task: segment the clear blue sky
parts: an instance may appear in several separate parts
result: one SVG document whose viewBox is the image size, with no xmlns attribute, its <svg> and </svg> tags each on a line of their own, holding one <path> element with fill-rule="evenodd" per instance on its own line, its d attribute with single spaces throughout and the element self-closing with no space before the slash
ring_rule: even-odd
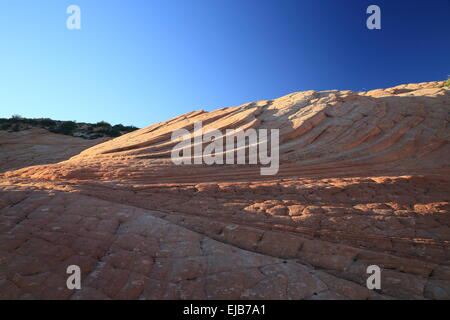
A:
<svg viewBox="0 0 450 320">
<path fill-rule="evenodd" d="M 404 83 L 443 80 L 450 72 L 450 0 L 409 1 L 405 0 L 329 0 L 95 0 L 4 0 L 0 4 L 0 117 L 9 117 L 13 114 L 85 122 L 105 121 L 143 127 L 197 109 L 211 110 L 262 99 L 272 99 L 295 91 L 339 89 L 361 90 L 387 87 Z M 66 9 L 71 3 L 81 6 L 82 30 L 72 32 L 66 28 Z M 380 5 L 382 12 L 382 30 L 367 30 L 366 25 L 366 8 L 371 4 Z"/>
</svg>

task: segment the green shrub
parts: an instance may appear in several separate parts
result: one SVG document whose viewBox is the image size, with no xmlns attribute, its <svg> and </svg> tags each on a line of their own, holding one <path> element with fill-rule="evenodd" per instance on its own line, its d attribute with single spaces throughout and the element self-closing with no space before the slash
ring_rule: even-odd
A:
<svg viewBox="0 0 450 320">
<path fill-rule="evenodd" d="M 0 130 L 8 130 L 11 126 L 11 124 L 9 123 L 2 123 L 0 126 Z"/>
<path fill-rule="evenodd" d="M 113 129 L 111 130 L 107 133 L 106 134 L 111 137 L 117 137 L 121 136 L 121 132 L 120 131 L 116 129 Z"/>
<path fill-rule="evenodd" d="M 128 132 L 132 132 L 138 130 L 138 128 L 134 126 L 126 126 L 124 131 Z"/>
<path fill-rule="evenodd" d="M 111 127 L 111 126 L 108 122 L 104 121 L 99 121 L 101 122 L 97 122 L 94 126 L 99 127 Z"/>
<path fill-rule="evenodd" d="M 73 132 L 77 126 L 75 122 L 73 121 L 64 121 L 59 127 L 59 133 L 61 133 L 67 135 L 73 135 Z"/>
<path fill-rule="evenodd" d="M 121 124 L 116 124 L 118 125 L 114 125 L 113 128 L 114 129 L 125 132 L 131 132 L 136 130 L 139 128 L 132 126 L 125 126 Z"/>
<path fill-rule="evenodd" d="M 57 122 L 53 120 L 48 118 L 45 118 L 40 120 L 40 124 L 47 127 L 51 127 L 56 126 Z"/>
<path fill-rule="evenodd" d="M 126 126 L 125 128 L 125 126 L 121 124 L 116 124 L 118 125 L 115 125 L 111 128 L 121 131 L 125 131 Z"/>
<path fill-rule="evenodd" d="M 450 77 L 444 82 L 444 86 L 450 87 Z"/>
<path fill-rule="evenodd" d="M 16 115 L 12 115 L 10 119 L 10 122 L 15 123 L 16 123 L 20 122 L 23 118 L 19 115 L 15 114 Z"/>
<path fill-rule="evenodd" d="M 436 88 L 450 87 L 450 75 L 446 81 L 445 80 L 443 84 L 439 85 L 436 86 Z"/>
<path fill-rule="evenodd" d="M 21 121 L 19 122 L 26 124 L 28 124 L 34 126 L 39 125 L 39 120 L 34 119 L 30 119 L 24 118 L 19 120 Z"/>
</svg>

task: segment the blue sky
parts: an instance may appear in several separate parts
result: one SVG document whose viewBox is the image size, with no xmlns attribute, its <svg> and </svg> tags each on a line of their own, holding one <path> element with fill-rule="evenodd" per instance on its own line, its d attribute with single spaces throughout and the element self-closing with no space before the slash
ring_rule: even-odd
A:
<svg viewBox="0 0 450 320">
<path fill-rule="evenodd" d="M 347 0 L 97 0 L 4 0 L 0 4 L 0 117 L 9 117 L 13 114 L 85 122 L 105 121 L 143 127 L 197 109 L 211 110 L 258 100 L 275 98 L 295 91 L 339 89 L 361 90 L 387 87 L 404 83 L 443 80 L 450 72 L 450 0 L 418 1 L 396 0 L 383 1 Z M 382 30 L 366 29 L 366 8 L 373 3 L 379 5 L 382 12 Z M 80 6 L 82 30 L 66 29 L 66 8 L 72 4 Z"/>
</svg>

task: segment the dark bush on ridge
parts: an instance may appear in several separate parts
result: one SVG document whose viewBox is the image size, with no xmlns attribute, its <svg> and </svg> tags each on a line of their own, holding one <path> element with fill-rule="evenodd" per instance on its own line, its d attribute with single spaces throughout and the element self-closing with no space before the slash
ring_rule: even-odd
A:
<svg viewBox="0 0 450 320">
<path fill-rule="evenodd" d="M 101 121 L 95 124 L 83 123 L 78 123 L 74 121 L 59 121 L 48 118 L 44 118 L 32 119 L 24 118 L 19 115 L 13 115 L 10 119 L 0 118 L 0 130 L 16 131 L 26 130 L 34 127 L 47 129 L 51 132 L 61 134 L 76 136 L 86 139 L 94 139 L 107 136 L 108 137 L 118 137 L 125 133 L 128 133 L 137 130 L 138 128 L 134 126 L 126 126 L 119 124 L 113 126 L 107 122 Z"/>
</svg>

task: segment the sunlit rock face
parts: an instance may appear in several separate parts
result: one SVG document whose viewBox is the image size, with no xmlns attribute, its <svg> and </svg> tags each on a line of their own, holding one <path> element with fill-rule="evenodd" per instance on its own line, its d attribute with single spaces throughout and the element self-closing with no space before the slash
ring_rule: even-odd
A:
<svg viewBox="0 0 450 320">
<path fill-rule="evenodd" d="M 450 299 L 450 293 L 450 180 L 450 91 L 449 87 L 437 88 L 439 81 L 363 92 L 342 91 L 298 92 L 273 100 L 256 102 L 210 112 L 196 111 L 136 131 L 87 149 L 66 161 L 5 172 L 0 177 L 0 280 L 0 294 L 3 298 L 128 299 Z M 171 152 L 177 143 L 170 138 L 176 129 L 192 130 L 200 120 L 205 130 L 248 129 L 280 129 L 280 170 L 275 176 L 261 176 L 259 165 L 175 165 L 171 159 Z M 67 265 L 80 265 L 83 275 L 82 290 L 74 292 L 66 289 Z M 367 268 L 377 264 L 382 270 L 381 289 L 374 291 L 366 288 Z"/>
</svg>

